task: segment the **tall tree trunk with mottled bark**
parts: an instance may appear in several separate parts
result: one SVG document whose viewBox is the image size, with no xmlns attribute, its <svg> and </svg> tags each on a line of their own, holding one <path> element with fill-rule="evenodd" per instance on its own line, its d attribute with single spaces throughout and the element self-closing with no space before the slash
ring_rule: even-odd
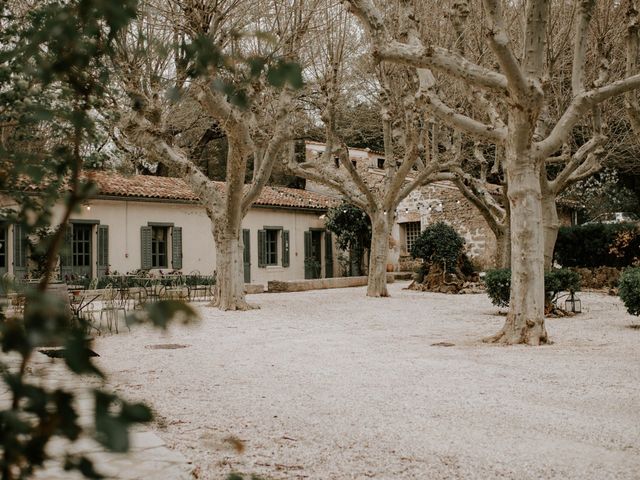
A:
<svg viewBox="0 0 640 480">
<path fill-rule="evenodd" d="M 389 245 L 389 239 L 393 222 L 393 216 L 386 212 L 375 211 L 370 214 L 372 225 L 372 232 L 371 247 L 369 257 L 369 270 L 367 290 L 367 296 L 374 297 L 385 297 L 389 296 L 387 288 L 386 268 L 388 259 Z"/>
</svg>

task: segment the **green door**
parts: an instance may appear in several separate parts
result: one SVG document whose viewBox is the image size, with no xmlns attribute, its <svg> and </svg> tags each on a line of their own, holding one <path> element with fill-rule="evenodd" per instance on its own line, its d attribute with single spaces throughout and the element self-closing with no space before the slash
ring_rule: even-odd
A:
<svg viewBox="0 0 640 480">
<path fill-rule="evenodd" d="M 250 251 L 250 229 L 243 229 L 243 253 L 244 275 L 244 283 L 251 283 L 251 274 Z"/>
<path fill-rule="evenodd" d="M 334 276 L 333 269 L 333 246 L 332 237 L 331 233 L 327 231 L 325 234 L 325 278 L 331 278 Z"/>
<path fill-rule="evenodd" d="M 305 279 L 313 279 L 320 278 L 322 261 L 322 231 L 311 230 L 311 231 L 304 232 L 305 246 Z"/>
<path fill-rule="evenodd" d="M 7 242 L 8 238 L 6 225 L 0 225 L 0 276 L 6 274 L 8 270 L 8 247 Z"/>
</svg>

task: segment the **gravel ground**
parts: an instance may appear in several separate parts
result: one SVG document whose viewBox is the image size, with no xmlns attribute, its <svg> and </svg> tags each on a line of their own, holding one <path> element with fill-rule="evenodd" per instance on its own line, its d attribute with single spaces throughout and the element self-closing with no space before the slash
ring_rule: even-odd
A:
<svg viewBox="0 0 640 480">
<path fill-rule="evenodd" d="M 201 308 L 202 322 L 192 327 L 173 327 L 167 334 L 139 328 L 130 334 L 102 337 L 95 344 L 114 387 L 131 398 L 145 398 L 158 412 L 154 429 L 168 444 L 190 458 L 200 479 L 222 479 L 231 471 L 258 474 L 271 479 L 488 479 L 640 479 L 640 330 L 627 328 L 633 321 L 616 298 L 594 293 L 581 293 L 584 313 L 576 317 L 549 319 L 547 328 L 554 344 L 538 348 L 484 345 L 478 339 L 496 332 L 504 320 L 484 295 L 443 295 L 402 290 L 406 283 L 391 284 L 391 299 L 366 299 L 364 288 L 250 296 L 250 301 L 261 305 L 261 310 L 240 313 Z M 241 439 L 247 448 L 239 455 L 224 441 L 231 436 Z M 153 349 L 148 346 L 171 343 L 187 346 L 175 349 Z M 442 341 L 455 346 L 433 346 Z"/>
</svg>

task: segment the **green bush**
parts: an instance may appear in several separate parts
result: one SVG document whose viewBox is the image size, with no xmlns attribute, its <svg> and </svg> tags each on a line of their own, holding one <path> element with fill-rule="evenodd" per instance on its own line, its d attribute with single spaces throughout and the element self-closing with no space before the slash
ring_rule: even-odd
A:
<svg viewBox="0 0 640 480">
<path fill-rule="evenodd" d="M 545 273 L 545 294 L 547 303 L 553 300 L 559 293 L 565 291 L 569 291 L 574 292 L 580 290 L 580 276 L 578 273 L 568 269 L 555 269 Z M 486 290 L 493 304 L 500 307 L 504 307 L 509 306 L 511 272 L 509 269 L 497 269 L 487 271 L 484 281 L 486 286 Z"/>
<path fill-rule="evenodd" d="M 484 279 L 487 293 L 493 304 L 499 307 L 505 307 L 509 305 L 510 289 L 510 278 L 511 274 L 510 269 L 496 269 L 487 271 Z"/>
<path fill-rule="evenodd" d="M 628 311 L 631 315 L 640 315 L 640 268 L 636 267 L 637 268 L 627 268 L 622 273 L 619 285 L 619 295 Z"/>
<path fill-rule="evenodd" d="M 411 255 L 415 258 L 421 259 L 426 263 L 432 263 L 440 266 L 448 272 L 454 272 L 458 264 L 458 259 L 464 254 L 463 250 L 465 241 L 451 226 L 443 222 L 437 222 L 424 229 L 414 242 L 411 251 Z"/>
<path fill-rule="evenodd" d="M 636 225 L 631 223 L 611 224 L 604 224 L 594 223 L 560 228 L 555 248 L 555 260 L 564 267 L 585 267 L 590 268 L 603 266 L 614 267 L 621 267 L 630 266 L 637 257 L 640 250 L 640 231 Z"/>
</svg>

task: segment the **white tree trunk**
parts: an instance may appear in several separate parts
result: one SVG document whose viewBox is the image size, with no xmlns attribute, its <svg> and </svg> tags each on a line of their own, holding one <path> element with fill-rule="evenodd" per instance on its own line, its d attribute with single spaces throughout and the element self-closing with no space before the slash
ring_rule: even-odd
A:
<svg viewBox="0 0 640 480">
<path fill-rule="evenodd" d="M 241 230 L 240 226 L 227 226 L 225 227 L 214 227 L 213 231 L 216 251 L 216 281 L 212 305 L 222 310 L 247 310 L 255 307 L 248 304 L 245 299 L 244 287 L 243 260 L 243 242 L 240 234 Z"/>
<path fill-rule="evenodd" d="M 553 255 L 558 233 L 560 227 L 560 223 L 557 212 L 556 200 L 554 194 L 544 194 L 542 200 L 544 236 L 544 267 L 545 271 L 551 270 L 553 263 Z"/>
<path fill-rule="evenodd" d="M 367 296 L 374 297 L 388 297 L 386 277 L 386 267 L 388 258 L 389 246 L 389 237 L 391 230 L 392 222 L 384 212 L 378 212 L 372 216 L 372 231 L 371 248 L 369 258 L 369 266 Z"/>
<path fill-rule="evenodd" d="M 494 259 L 495 264 L 495 268 L 503 269 L 504 268 L 510 268 L 511 256 L 511 246 L 510 229 L 508 225 L 505 228 L 494 232 L 496 237 L 496 251 Z"/>
<path fill-rule="evenodd" d="M 518 152 L 512 148 L 507 151 L 508 166 L 507 171 L 509 188 L 508 193 L 511 223 L 511 290 L 509 310 L 504 326 L 496 335 L 490 337 L 487 341 L 510 344 L 526 343 L 532 345 L 537 345 L 548 342 L 544 321 L 544 242 L 541 191 L 538 172 L 534 161 L 522 157 L 530 152 Z"/>
</svg>

